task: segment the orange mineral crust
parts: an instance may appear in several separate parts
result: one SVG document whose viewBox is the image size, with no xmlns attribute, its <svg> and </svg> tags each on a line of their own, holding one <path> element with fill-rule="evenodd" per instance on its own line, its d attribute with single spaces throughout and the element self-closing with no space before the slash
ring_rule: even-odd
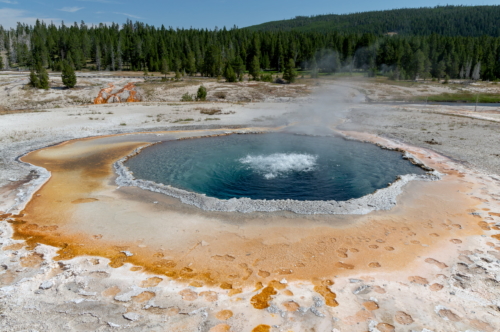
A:
<svg viewBox="0 0 500 332">
<path fill-rule="evenodd" d="M 469 181 L 460 173 L 449 168 L 444 159 L 428 158 L 424 150 L 411 152 L 432 167 L 446 174 L 442 180 L 431 182 L 415 181 L 408 184 L 398 199 L 398 205 L 389 211 L 379 211 L 364 215 L 299 215 L 287 212 L 271 213 L 236 213 L 208 212 L 181 203 L 176 199 L 133 187 L 117 188 L 112 163 L 140 147 L 150 144 L 130 135 L 119 139 L 99 138 L 72 141 L 33 152 L 21 159 L 26 162 L 48 169 L 52 174 L 50 180 L 35 194 L 22 213 L 14 216 L 2 215 L 3 219 L 10 218 L 17 239 L 25 239 L 30 247 L 42 243 L 60 248 L 56 259 L 63 260 L 84 255 L 107 257 L 112 267 L 118 267 L 128 263 L 134 265 L 133 269 L 164 275 L 195 287 L 214 286 L 219 287 L 231 296 L 240 293 L 243 287 L 254 287 L 258 283 L 262 289 L 252 300 L 255 307 L 265 308 L 269 298 L 286 287 L 286 282 L 304 280 L 324 280 L 315 284 L 315 291 L 324 297 L 328 306 L 334 307 L 338 305 L 335 294 L 329 290 L 334 276 L 374 272 L 387 272 L 400 270 L 409 265 L 418 257 L 457 246 L 468 236 L 483 233 L 485 226 L 478 217 L 471 214 L 480 201 L 467 193 L 477 189 L 479 185 Z"/>
</svg>

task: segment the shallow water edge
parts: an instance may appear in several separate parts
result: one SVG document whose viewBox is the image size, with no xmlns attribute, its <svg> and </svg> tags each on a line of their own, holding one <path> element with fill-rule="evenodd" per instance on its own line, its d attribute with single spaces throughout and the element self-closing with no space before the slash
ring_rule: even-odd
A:
<svg viewBox="0 0 500 332">
<path fill-rule="evenodd" d="M 398 176 L 397 180 L 389 184 L 389 186 L 362 197 L 343 201 L 328 200 L 324 201 L 276 200 L 269 200 L 244 198 L 234 198 L 227 200 L 220 199 L 188 191 L 168 185 L 160 184 L 149 180 L 136 179 L 124 163 L 130 158 L 141 152 L 148 145 L 137 149 L 132 153 L 122 158 L 113 164 L 114 169 L 117 175 L 116 184 L 120 186 L 134 186 L 142 189 L 164 194 L 179 199 L 182 203 L 195 206 L 206 211 L 233 212 L 247 213 L 256 212 L 265 212 L 288 211 L 300 214 L 355 214 L 360 215 L 379 210 L 389 210 L 396 205 L 398 195 L 402 193 L 403 187 L 410 182 L 415 180 L 424 181 L 436 181 L 442 179 L 442 174 L 435 170 L 428 167 L 414 156 L 406 151 L 398 150 L 404 153 L 404 158 L 427 171 L 424 175 L 411 174 Z M 395 150 L 392 148 L 377 144 L 380 148 Z M 199 136 L 195 138 L 211 137 L 209 136 Z"/>
</svg>

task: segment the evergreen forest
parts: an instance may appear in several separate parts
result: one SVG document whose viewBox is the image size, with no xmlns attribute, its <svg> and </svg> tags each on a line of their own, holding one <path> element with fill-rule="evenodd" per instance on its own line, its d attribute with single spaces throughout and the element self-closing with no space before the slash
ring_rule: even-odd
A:
<svg viewBox="0 0 500 332">
<path fill-rule="evenodd" d="M 286 31 L 290 30 L 306 32 L 306 31 L 325 32 L 337 30 L 352 33 L 372 33 L 377 34 L 394 33 L 406 35 L 429 35 L 434 33 L 447 36 L 459 36 L 478 37 L 484 35 L 500 37 L 500 5 L 494 6 L 444 6 L 416 8 L 408 8 L 379 11 L 363 12 L 348 14 L 334 14 L 311 16 L 298 16 L 293 19 L 269 22 L 249 27 L 250 30 L 271 31 Z"/>
<path fill-rule="evenodd" d="M 337 24 L 327 29 L 292 29 L 288 27 L 267 29 L 245 28 L 217 29 L 177 29 L 153 26 L 129 20 L 123 24 L 88 26 L 84 22 L 58 26 L 38 21 L 34 26 L 19 23 L 15 29 L 5 29 L 0 26 L 0 69 L 18 68 L 29 69 L 42 67 L 61 72 L 69 64 L 74 70 L 119 71 L 124 70 L 167 73 L 174 72 L 178 75 L 199 75 L 211 77 L 225 76 L 230 82 L 241 78 L 243 73 L 249 73 L 254 79 L 262 79 L 264 71 L 284 73 L 292 63 L 301 74 L 318 75 L 361 72 L 369 76 L 386 75 L 396 79 L 436 78 L 440 79 L 455 78 L 493 80 L 500 79 L 500 39 L 498 21 L 500 6 L 457 7 L 448 6 L 424 9 L 430 15 L 415 15 L 422 23 L 392 34 L 387 34 L 391 29 L 378 22 L 393 21 L 393 11 L 372 12 L 373 20 L 360 20 L 347 25 Z M 467 20 L 462 16 L 450 18 L 442 13 L 449 10 L 468 11 L 472 14 Z M 432 25 L 433 19 L 441 24 Z M 370 13 L 360 13 L 362 18 Z"/>
</svg>

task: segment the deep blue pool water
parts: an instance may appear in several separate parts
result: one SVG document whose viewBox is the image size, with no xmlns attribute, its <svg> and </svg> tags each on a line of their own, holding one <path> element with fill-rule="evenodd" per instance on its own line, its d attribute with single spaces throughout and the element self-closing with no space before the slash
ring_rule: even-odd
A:
<svg viewBox="0 0 500 332">
<path fill-rule="evenodd" d="M 400 175 L 413 173 L 418 174 L 426 173 L 422 169 L 403 159 L 401 153 L 382 149 L 372 144 L 348 140 L 338 137 L 317 137 L 278 133 L 268 134 L 247 134 L 164 142 L 145 149 L 138 155 L 128 160 L 125 164 L 133 172 L 135 177 L 164 184 L 222 199 L 245 197 L 256 199 L 334 200 L 342 201 L 360 197 L 385 187 Z"/>
</svg>

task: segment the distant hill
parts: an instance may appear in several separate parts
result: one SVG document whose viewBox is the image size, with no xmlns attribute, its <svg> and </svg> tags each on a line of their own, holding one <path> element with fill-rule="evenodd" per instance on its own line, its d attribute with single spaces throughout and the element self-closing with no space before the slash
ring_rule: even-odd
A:
<svg viewBox="0 0 500 332">
<path fill-rule="evenodd" d="M 274 21 L 252 26 L 245 28 L 254 31 L 288 31 L 292 30 L 306 32 L 330 32 L 335 31 L 353 33 L 372 33 L 377 35 L 394 33 L 405 35 L 429 35 L 434 33 L 449 36 L 479 36 L 486 35 L 500 37 L 500 5 L 494 6 L 444 6 L 400 9 L 354 13 L 341 15 L 333 14 L 313 16 L 298 16 L 292 19 L 278 21 Z"/>
</svg>

